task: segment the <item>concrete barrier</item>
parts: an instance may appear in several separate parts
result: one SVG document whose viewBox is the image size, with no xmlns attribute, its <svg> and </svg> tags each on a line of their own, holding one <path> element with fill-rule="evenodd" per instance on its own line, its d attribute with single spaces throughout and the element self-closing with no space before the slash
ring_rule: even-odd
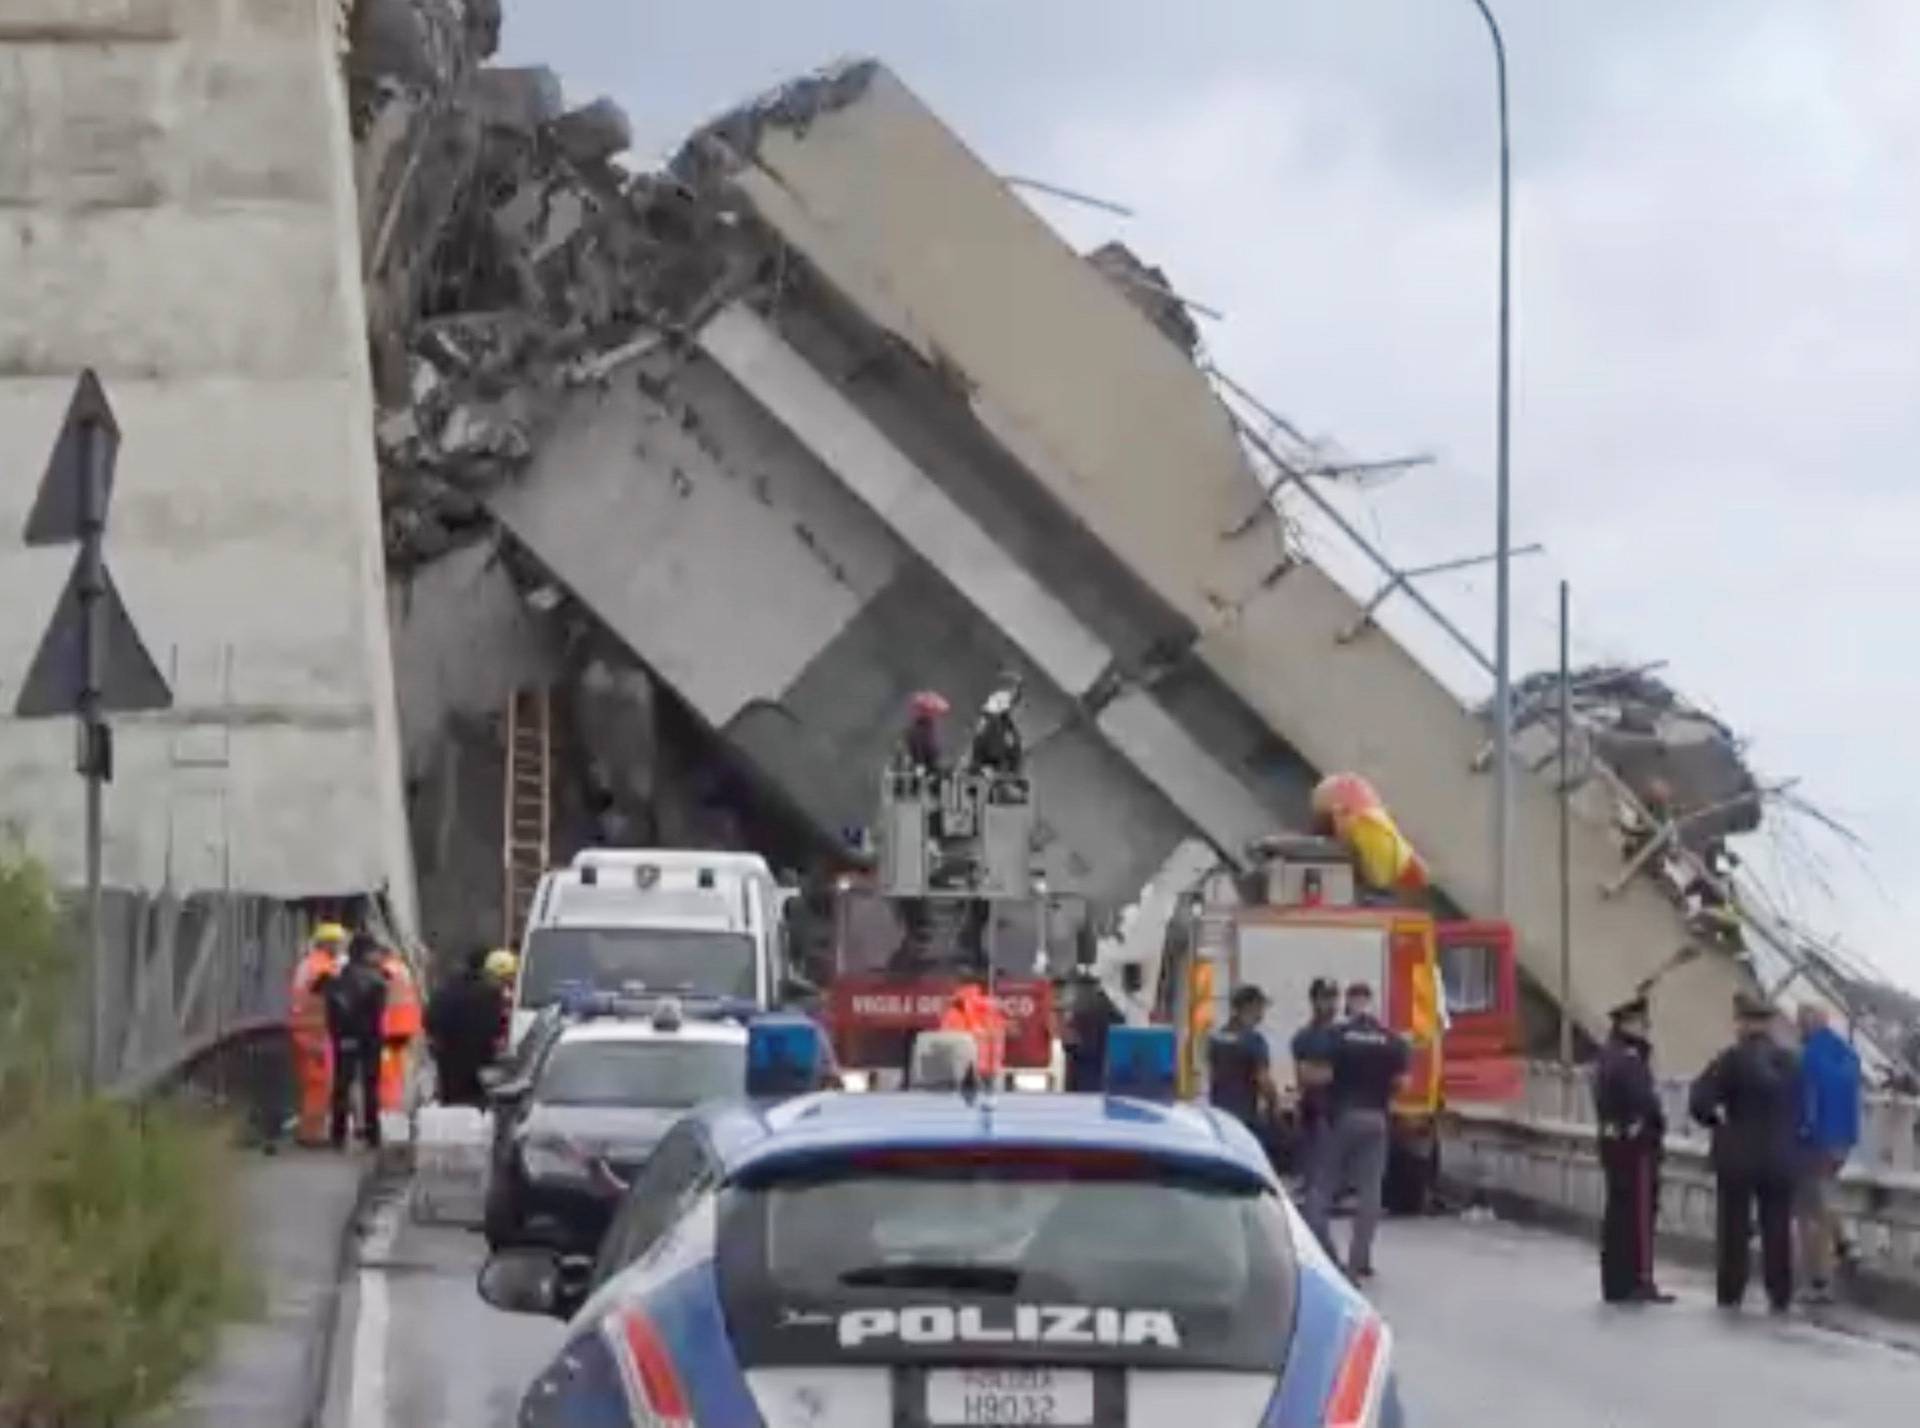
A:
<svg viewBox="0 0 1920 1428">
<path fill-rule="evenodd" d="M 1568 1077 L 1555 1065 L 1529 1067 L 1525 1100 L 1511 1105 L 1454 1105 L 1447 1111 L 1442 1169 L 1449 1187 L 1515 1213 L 1585 1227 L 1598 1223 L 1604 1199 L 1589 1078 L 1585 1070 Z M 1868 1100 L 1862 1142 L 1841 1176 L 1839 1210 L 1861 1257 L 1859 1283 L 1862 1299 L 1878 1307 L 1920 1314 L 1920 1100 L 1875 1096 Z M 1686 1083 L 1669 1081 L 1661 1086 L 1670 1126 L 1662 1178 L 1659 1225 L 1664 1247 L 1693 1255 L 1712 1247 L 1716 1208 L 1708 1139 L 1686 1116 Z"/>
</svg>

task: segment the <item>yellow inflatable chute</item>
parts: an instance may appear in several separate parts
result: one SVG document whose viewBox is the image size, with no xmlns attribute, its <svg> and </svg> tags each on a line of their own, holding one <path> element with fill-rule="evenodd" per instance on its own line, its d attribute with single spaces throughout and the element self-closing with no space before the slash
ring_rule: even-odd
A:
<svg viewBox="0 0 1920 1428">
<path fill-rule="evenodd" d="M 1425 864 L 1397 827 L 1370 783 L 1356 774 L 1344 773 L 1325 777 L 1312 794 L 1312 807 L 1318 831 L 1329 833 L 1346 847 L 1355 860 L 1356 874 L 1364 885 L 1376 891 L 1415 892 L 1425 889 L 1429 880 Z"/>
</svg>

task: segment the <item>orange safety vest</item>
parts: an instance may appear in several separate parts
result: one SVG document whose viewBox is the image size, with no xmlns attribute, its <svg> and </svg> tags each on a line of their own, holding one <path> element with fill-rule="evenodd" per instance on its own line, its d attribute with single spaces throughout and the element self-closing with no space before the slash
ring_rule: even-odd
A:
<svg viewBox="0 0 1920 1428">
<path fill-rule="evenodd" d="M 388 995 L 382 1023 L 382 1038 L 389 1042 L 409 1042 L 419 1037 L 424 1031 L 424 1016 L 416 982 L 404 959 L 393 953 L 388 953 L 381 960 L 380 969 L 388 985 Z"/>
<path fill-rule="evenodd" d="M 314 948 L 305 955 L 297 966 L 291 986 L 289 1005 L 289 1026 L 295 1040 L 326 1042 L 328 1035 L 325 998 L 318 985 L 322 977 L 336 972 L 337 963 L 331 955 Z"/>
<path fill-rule="evenodd" d="M 976 985 L 966 984 L 956 992 L 941 1017 L 940 1029 L 944 1031 L 964 1031 L 974 1039 L 978 1053 L 978 1065 L 981 1075 L 991 1077 L 999 1075 L 1003 1065 L 1006 1024 L 1004 1016 L 995 1002 Z"/>
</svg>

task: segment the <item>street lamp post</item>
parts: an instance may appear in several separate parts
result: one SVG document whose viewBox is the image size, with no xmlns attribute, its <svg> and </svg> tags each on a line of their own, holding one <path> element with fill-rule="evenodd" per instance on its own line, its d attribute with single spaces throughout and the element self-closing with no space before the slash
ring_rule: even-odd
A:
<svg viewBox="0 0 1920 1428">
<path fill-rule="evenodd" d="M 1510 158 L 1506 53 L 1503 35 L 1487 0 L 1471 0 L 1487 25 L 1493 45 L 1497 85 L 1499 132 L 1499 277 L 1496 483 L 1496 600 L 1494 720 L 1495 806 L 1493 819 L 1495 904 L 1500 917 L 1508 914 L 1511 858 L 1512 763 L 1511 756 L 1512 713 L 1510 651 L 1510 257 L 1511 245 Z"/>
</svg>

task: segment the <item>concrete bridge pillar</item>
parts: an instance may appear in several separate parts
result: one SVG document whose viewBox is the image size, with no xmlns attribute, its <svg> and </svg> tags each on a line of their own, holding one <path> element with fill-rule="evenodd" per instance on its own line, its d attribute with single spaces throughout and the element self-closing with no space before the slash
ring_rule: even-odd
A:
<svg viewBox="0 0 1920 1428">
<path fill-rule="evenodd" d="M 10 712 L 72 554 L 21 548 L 18 535 L 78 371 L 96 368 L 117 411 L 124 439 L 106 546 L 110 568 L 156 660 L 174 681 L 175 710 L 119 720 L 119 768 L 108 797 L 106 879 L 123 887 L 237 890 L 283 898 L 387 889 L 403 922 L 412 923 L 413 881 L 400 780 L 350 138 L 340 63 L 346 0 L 6 0 L 0 10 L 0 824 L 14 821 L 64 882 L 79 875 L 81 794 L 65 724 L 14 722 Z"/>
</svg>

